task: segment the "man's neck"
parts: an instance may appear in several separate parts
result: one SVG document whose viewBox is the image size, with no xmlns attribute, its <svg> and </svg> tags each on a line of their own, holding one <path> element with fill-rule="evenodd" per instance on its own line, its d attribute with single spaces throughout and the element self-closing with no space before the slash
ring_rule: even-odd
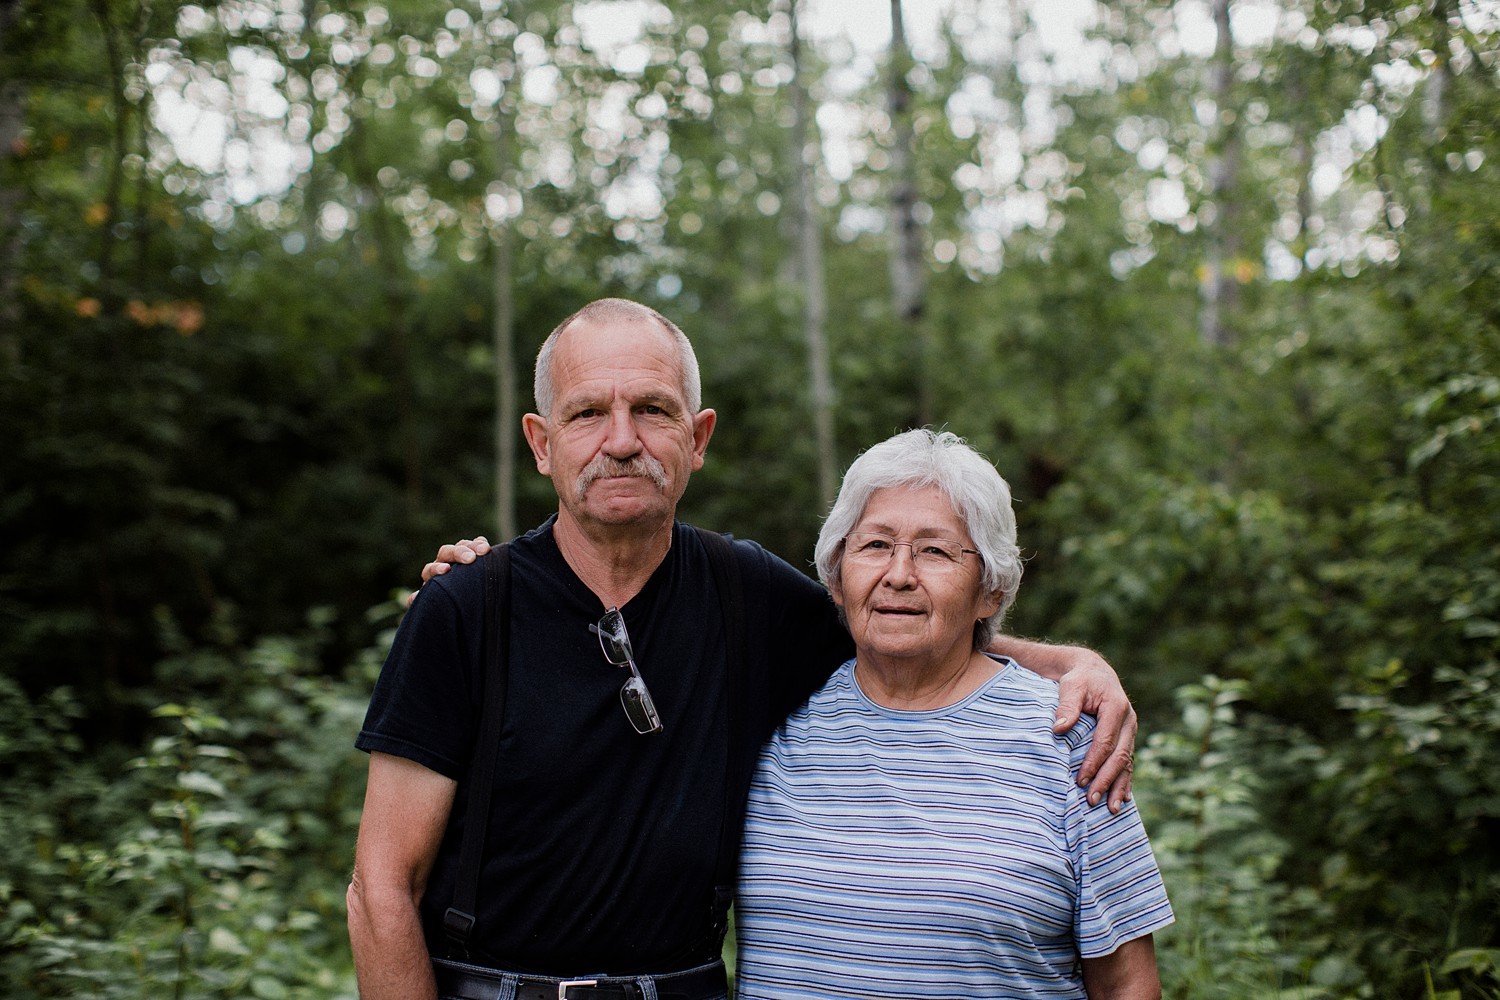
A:
<svg viewBox="0 0 1500 1000">
<path fill-rule="evenodd" d="M 642 589 L 670 551 L 672 536 L 672 519 L 647 525 L 610 526 L 581 524 L 561 510 L 553 528 L 554 538 L 564 559 L 577 576 L 599 599 L 605 607 L 622 607 Z"/>
</svg>

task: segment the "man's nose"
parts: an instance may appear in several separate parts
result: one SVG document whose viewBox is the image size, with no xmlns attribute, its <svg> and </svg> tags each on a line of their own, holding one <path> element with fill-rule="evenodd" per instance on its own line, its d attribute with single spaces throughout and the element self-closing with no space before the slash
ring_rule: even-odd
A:
<svg viewBox="0 0 1500 1000">
<path fill-rule="evenodd" d="M 616 459 L 628 459 L 640 452 L 640 442 L 632 412 L 629 407 L 616 407 L 611 410 L 604 447 L 605 453 Z"/>
</svg>

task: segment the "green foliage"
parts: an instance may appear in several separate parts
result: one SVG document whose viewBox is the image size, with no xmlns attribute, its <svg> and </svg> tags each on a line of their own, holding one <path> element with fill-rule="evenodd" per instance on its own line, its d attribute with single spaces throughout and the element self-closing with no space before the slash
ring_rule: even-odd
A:
<svg viewBox="0 0 1500 1000">
<path fill-rule="evenodd" d="M 1463 949 L 1448 956 L 1439 968 L 1439 974 L 1462 977 L 1462 981 L 1472 986 L 1475 995 L 1492 999 L 1500 996 L 1500 950 L 1486 949 Z M 1434 989 L 1429 975 L 1427 983 L 1429 997 L 1441 997 L 1446 1000 L 1463 996 L 1463 990 L 1451 990 L 1438 994 Z"/>
<path fill-rule="evenodd" d="M 340 912 L 363 767 L 349 747 L 393 608 L 381 603 L 443 541 L 489 529 L 493 237 L 511 237 L 519 383 L 551 325 L 593 297 L 619 293 L 658 305 L 693 336 L 720 425 L 682 512 L 805 563 L 819 522 L 789 207 L 787 16 L 779 3 L 650 6 L 637 43 L 613 52 L 579 26 L 589 4 L 178 4 L 61 0 L 0 4 L 0 574 L 0 970 L 15 995 L 337 996 L 353 992 Z M 825 152 L 815 170 L 841 458 L 930 412 L 992 456 L 1013 485 L 1030 562 L 1013 628 L 1100 647 L 1119 667 L 1142 712 L 1141 798 L 1180 918 L 1158 941 L 1169 996 L 1496 997 L 1500 651 L 1500 101 L 1496 20 L 1484 4 L 1283 0 L 1274 36 L 1237 43 L 1226 106 L 1210 106 L 1210 62 L 1182 44 L 1173 3 L 1108 3 L 1082 49 L 1109 58 L 1100 77 L 1071 76 L 1027 18 L 995 24 L 992 5 L 961 4 L 908 71 L 929 287 L 920 343 L 891 314 L 886 276 L 893 140 L 878 59 L 831 40 L 804 49 Z M 185 100 L 223 114 L 226 158 L 206 161 L 161 131 Z M 1202 277 L 1211 252 L 1234 278 L 1222 315 L 1230 343 L 1204 343 Z M 547 482 L 525 471 L 519 484 L 521 523 L 538 523 L 554 504 Z M 283 157 L 293 166 L 277 182 L 234 165 Z M 1233 152 L 1233 183 L 1211 182 Z"/>
<path fill-rule="evenodd" d="M 1267 788 L 1257 769 L 1257 740 L 1236 711 L 1246 696 L 1247 685 L 1210 676 L 1177 691 L 1182 711 L 1180 728 L 1153 736 L 1139 757 L 1140 806 L 1178 921 L 1158 936 L 1158 956 L 1166 997 L 1306 997 L 1341 995 L 1324 991 L 1358 981 L 1358 970 L 1330 948 L 1327 940 L 1304 930 L 1328 921 L 1330 910 L 1311 889 L 1287 886 L 1276 877 L 1292 848 L 1291 840 L 1273 827 L 1259 809 Z M 1312 990 L 1295 989 L 1297 983 L 1311 984 Z M 1304 928 L 1294 936 L 1287 928 Z"/>
<path fill-rule="evenodd" d="M 1500 903 L 1500 858 L 1494 834 L 1500 825 L 1495 775 L 1487 763 L 1500 749 L 1500 663 L 1491 661 L 1463 670 L 1439 668 L 1430 691 L 1421 700 L 1411 697 L 1409 673 L 1397 662 L 1365 679 L 1362 692 L 1345 697 L 1343 706 L 1352 716 L 1354 738 L 1330 743 L 1312 781 L 1303 787 L 1313 806 L 1327 818 L 1321 833 L 1321 892 L 1342 911 L 1369 914 L 1368 922 L 1344 935 L 1344 947 L 1381 972 L 1383 981 L 1412 980 L 1410 956 L 1437 965 L 1448 948 L 1495 940 Z"/>
<path fill-rule="evenodd" d="M 1457 986 L 1451 996 L 1489 996 L 1494 984 L 1493 948 L 1454 948 L 1458 943 L 1494 940 L 1500 880 L 1496 880 L 1494 778 L 1483 762 L 1500 750 L 1500 667 L 1491 663 L 1470 676 L 1444 673 L 1437 700 L 1406 706 L 1394 700 L 1405 678 L 1394 668 L 1373 693 L 1346 699 L 1343 708 L 1355 735 L 1323 741 L 1264 719 L 1248 702 L 1248 684 L 1211 677 L 1179 689 L 1181 726 L 1153 736 L 1140 758 L 1141 806 L 1179 922 L 1159 936 L 1159 954 L 1167 996 L 1413 996 L 1434 978 Z"/>
<path fill-rule="evenodd" d="M 55 711 L 70 709 L 64 693 L 32 707 L 8 681 L 1 689 L 8 701 L 6 807 L 0 825 L 0 842 L 7 853 L 6 918 L 0 926 L 0 960 L 13 996 L 353 997 L 354 989 L 344 930 L 343 884 L 357 819 L 362 762 L 347 741 L 362 712 L 364 684 L 335 683 L 317 673 L 315 631 L 302 639 L 270 638 L 239 654 L 184 648 L 163 668 L 198 704 L 166 703 L 151 713 L 163 730 L 117 774 L 69 741 L 53 741 Z"/>
</svg>

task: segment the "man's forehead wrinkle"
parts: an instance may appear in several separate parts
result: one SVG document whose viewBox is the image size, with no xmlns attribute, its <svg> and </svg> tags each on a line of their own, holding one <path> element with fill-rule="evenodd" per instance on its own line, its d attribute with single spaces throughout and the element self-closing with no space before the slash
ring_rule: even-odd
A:
<svg viewBox="0 0 1500 1000">
<path fill-rule="evenodd" d="M 682 388 L 677 383 L 678 374 L 674 366 L 662 362 L 669 360 L 645 351 L 631 351 L 563 356 L 554 371 L 553 382 L 559 401 L 585 400 L 612 400 L 618 397 L 651 401 L 673 401 L 682 406 Z"/>
</svg>

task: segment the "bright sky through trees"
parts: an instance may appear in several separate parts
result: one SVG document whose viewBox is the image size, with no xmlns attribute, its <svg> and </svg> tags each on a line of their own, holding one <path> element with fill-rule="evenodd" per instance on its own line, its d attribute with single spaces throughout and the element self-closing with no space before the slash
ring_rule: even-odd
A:
<svg viewBox="0 0 1500 1000">
<path fill-rule="evenodd" d="M 948 126 L 959 138 L 988 130 L 988 163 L 962 166 L 953 183 L 968 191 L 1009 192 L 1006 197 L 988 196 L 972 213 L 979 255 L 969 262 L 987 271 L 999 266 L 998 241 L 1021 229 L 1045 229 L 1051 211 L 1035 179 L 1043 174 L 1062 184 L 1067 161 L 1047 153 L 1057 131 L 1054 96 L 1060 89 L 1119 86 L 1142 72 L 1139 55 L 1096 33 L 1107 9 L 1090 0 L 1031 0 L 1016 25 L 996 21 L 1013 17 L 1011 5 L 948 0 L 906 4 L 907 29 L 916 59 L 939 59 L 941 20 L 951 19 L 968 58 L 974 65 L 1017 65 L 1028 92 L 1021 114 L 1012 117 L 982 75 L 973 77 L 948 100 Z M 225 224 L 237 206 L 254 208 L 267 223 L 277 218 L 276 202 L 319 155 L 339 144 L 351 123 L 348 94 L 326 66 L 306 81 L 289 74 L 276 53 L 247 46 L 230 47 L 227 74 L 190 61 L 168 46 L 153 52 L 145 73 L 153 122 L 167 140 L 154 151 L 159 166 L 175 160 L 205 177 L 202 211 L 210 223 Z M 888 0 L 814 0 L 805 7 L 803 30 L 832 68 L 813 86 L 824 171 L 834 182 L 847 182 L 861 164 L 859 142 L 878 113 L 859 96 L 876 78 L 891 31 Z M 670 7 L 647 0 L 594 0 L 573 8 L 582 46 L 627 80 L 642 73 L 653 56 L 642 31 L 672 18 Z M 417 54 L 398 52 L 393 38 L 379 38 L 389 15 L 377 4 L 362 15 L 324 14 L 310 28 L 330 39 L 333 63 L 386 66 L 404 56 L 411 78 L 436 78 L 460 44 L 450 40 Z M 1323 131 L 1314 146 L 1310 191 L 1322 203 L 1342 191 L 1355 164 L 1372 150 L 1387 124 L 1374 104 L 1364 98 Z M 1128 121 L 1114 139 L 1135 152 L 1143 169 L 1160 172 L 1143 185 L 1139 198 L 1149 219 L 1188 230 L 1197 225 L 1189 189 L 1167 159 L 1161 138 L 1132 137 Z M 1272 0 L 1239 0 L 1232 6 L 1234 41 L 1248 62 L 1274 41 L 1319 41 L 1300 13 Z M 1148 58 L 1209 57 L 1216 33 L 1207 2 L 1181 0 L 1158 20 Z M 670 149 L 653 148 L 601 195 L 608 216 L 620 220 L 660 218 L 664 201 L 657 169 Z M 556 98 L 561 77 L 545 42 L 523 30 L 514 41 L 523 100 L 546 107 Z M 301 26 L 299 8 L 265 4 L 207 10 L 187 5 L 177 15 L 178 34 L 185 38 L 214 29 L 216 16 Z M 1395 248 L 1363 235 L 1377 220 L 1377 196 L 1342 211 L 1335 257 L 1351 254 L 1384 260 Z M 614 88 L 593 106 L 591 125 L 613 146 L 621 135 L 621 122 L 640 112 L 627 85 Z M 466 76 L 474 108 L 492 108 L 502 92 L 500 75 L 478 64 Z M 738 28 L 750 42 L 783 45 L 788 18 L 775 13 L 766 21 L 743 17 Z M 882 225 L 880 213 L 853 206 L 842 213 L 838 234 L 844 239 Z M 569 177 L 575 165 L 555 145 L 537 151 L 541 176 Z M 1381 68 L 1385 87 L 1410 92 L 1421 72 L 1398 60 Z M 519 214 L 521 193 L 511 190 L 486 199 L 492 221 Z M 319 210 L 320 229 L 335 237 L 349 221 L 348 211 L 334 200 Z M 1264 263 L 1272 277 L 1293 277 L 1300 262 L 1272 245 Z M 1370 28 L 1355 25 L 1337 37 L 1353 50 L 1371 49 L 1377 42 Z M 1462 4 L 1463 15 L 1477 25 L 1495 19 L 1496 0 Z M 445 18 L 453 39 L 472 25 L 472 14 L 457 6 Z M 184 181 L 168 173 L 168 193 L 181 194 Z M 1023 191 L 1015 185 L 1024 168 L 1034 180 Z M 326 119 L 315 133 L 313 101 Z M 448 128 L 466 131 L 472 123 L 456 119 Z"/>
</svg>

